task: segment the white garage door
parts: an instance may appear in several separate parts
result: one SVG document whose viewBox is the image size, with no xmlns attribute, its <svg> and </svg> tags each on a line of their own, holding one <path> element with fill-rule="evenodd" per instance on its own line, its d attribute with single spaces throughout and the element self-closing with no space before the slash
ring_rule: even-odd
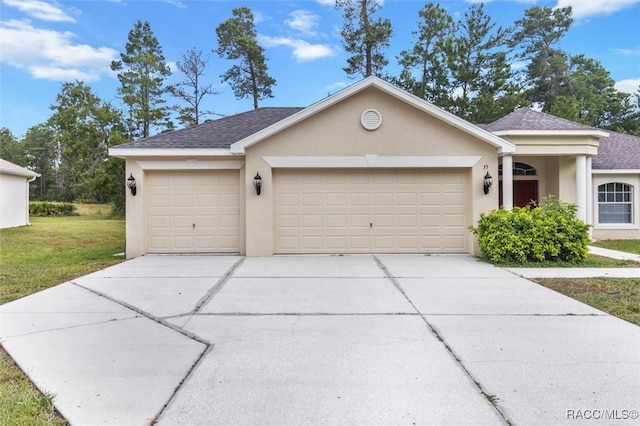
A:
<svg viewBox="0 0 640 426">
<path fill-rule="evenodd" d="M 276 253 L 365 253 L 369 252 L 390 253 L 454 253 L 467 252 L 466 243 L 468 235 L 467 222 L 465 218 L 465 170 L 441 170 L 423 171 L 317 171 L 279 170 L 274 173 L 276 214 Z"/>
<path fill-rule="evenodd" d="M 239 228 L 240 220 L 239 171 L 196 172 L 151 172 L 147 174 L 149 211 L 148 226 L 148 253 L 212 252 L 239 252 Z"/>
</svg>

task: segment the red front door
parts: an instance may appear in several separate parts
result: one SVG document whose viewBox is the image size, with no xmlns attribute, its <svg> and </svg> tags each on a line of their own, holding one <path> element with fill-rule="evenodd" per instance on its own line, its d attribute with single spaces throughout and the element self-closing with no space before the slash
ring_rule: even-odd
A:
<svg viewBox="0 0 640 426">
<path fill-rule="evenodd" d="M 539 202 L 538 195 L 538 180 L 515 180 L 513 183 L 513 205 L 519 207 L 524 207 L 533 201 L 537 204 Z M 499 183 L 499 205 L 503 206 L 503 189 L 502 180 Z"/>
</svg>

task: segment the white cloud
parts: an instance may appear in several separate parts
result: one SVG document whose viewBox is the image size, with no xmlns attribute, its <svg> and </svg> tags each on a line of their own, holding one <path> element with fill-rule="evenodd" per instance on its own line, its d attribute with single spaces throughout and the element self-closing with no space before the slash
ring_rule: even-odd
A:
<svg viewBox="0 0 640 426">
<path fill-rule="evenodd" d="M 58 7 L 51 3 L 49 3 L 39 0 L 3 0 L 2 2 L 7 6 L 15 8 L 25 13 L 31 17 L 41 20 L 55 22 L 75 22 L 75 19 L 64 12 Z"/>
<path fill-rule="evenodd" d="M 316 36 L 315 28 L 317 28 L 320 17 L 312 12 L 304 10 L 295 10 L 289 14 L 290 18 L 285 20 L 285 24 L 291 28 L 302 33 L 307 35 Z"/>
<path fill-rule="evenodd" d="M 71 81 L 75 80 L 84 81 L 91 81 L 99 79 L 99 74 L 93 73 L 89 73 L 76 69 L 68 69 L 55 67 L 35 66 L 29 66 L 28 68 L 30 73 L 34 78 L 51 80 L 56 81 Z"/>
<path fill-rule="evenodd" d="M 618 91 L 631 94 L 635 93 L 639 90 L 640 84 L 640 78 L 635 79 L 627 79 L 616 82 L 614 86 Z"/>
<path fill-rule="evenodd" d="M 634 5 L 635 4 L 640 3 L 640 0 L 558 0 L 556 8 L 559 8 L 571 6 L 572 8 L 574 19 L 580 19 L 592 16 L 609 15 Z"/>
<path fill-rule="evenodd" d="M 628 56 L 636 55 L 640 55 L 640 49 L 632 50 L 634 49 L 613 49 L 614 52 L 621 55 Z"/>
<path fill-rule="evenodd" d="M 0 61 L 21 69 L 26 69 L 34 78 L 51 80 L 55 81 L 79 79 L 85 81 L 90 81 L 99 79 L 101 75 L 111 75 L 110 62 L 117 58 L 118 52 L 110 48 L 104 47 L 95 48 L 86 44 L 74 44 L 71 40 L 76 36 L 70 31 L 61 32 L 34 27 L 29 21 L 11 20 L 9 21 L 0 21 L 0 50 L 2 54 Z"/>
<path fill-rule="evenodd" d="M 335 50 L 329 46 L 321 44 L 311 44 L 303 40 L 287 38 L 285 37 L 274 37 L 259 35 L 259 39 L 260 43 L 267 47 L 285 46 L 292 49 L 294 58 L 299 62 L 307 62 L 335 55 Z"/>
<path fill-rule="evenodd" d="M 316 0 L 317 3 L 324 6 L 335 6 L 335 0 Z"/>
<path fill-rule="evenodd" d="M 166 2 L 167 3 L 171 5 L 178 7 L 176 8 L 184 9 L 188 7 L 186 4 L 181 1 L 177 0 L 165 0 Z"/>
<path fill-rule="evenodd" d="M 348 84 L 345 82 L 340 81 L 332 84 L 326 87 L 325 89 L 328 93 L 332 94 L 346 87 Z"/>
</svg>

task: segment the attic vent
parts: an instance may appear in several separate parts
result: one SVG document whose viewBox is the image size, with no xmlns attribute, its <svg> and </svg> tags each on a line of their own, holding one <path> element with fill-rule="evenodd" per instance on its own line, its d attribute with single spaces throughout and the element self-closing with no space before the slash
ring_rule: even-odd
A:
<svg viewBox="0 0 640 426">
<path fill-rule="evenodd" d="M 382 118 L 380 113 L 374 109 L 367 109 L 362 113 L 361 118 L 361 123 L 364 128 L 371 131 L 375 130 L 379 128 L 382 122 Z"/>
</svg>

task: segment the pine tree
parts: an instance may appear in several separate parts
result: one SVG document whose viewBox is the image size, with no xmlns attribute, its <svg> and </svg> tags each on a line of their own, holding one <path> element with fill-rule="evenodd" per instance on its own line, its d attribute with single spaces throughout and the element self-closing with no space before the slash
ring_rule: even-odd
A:
<svg viewBox="0 0 640 426">
<path fill-rule="evenodd" d="M 389 19 L 372 18 L 381 7 L 381 2 L 377 0 L 336 0 L 336 9 L 342 9 L 344 22 L 340 33 L 343 39 L 343 45 L 346 51 L 352 55 L 347 60 L 348 67 L 342 69 L 352 78 L 359 74 L 365 77 L 372 76 L 381 76 L 385 67 L 388 63 L 388 59 L 383 54 L 384 49 L 388 48 L 392 32 L 392 26 Z"/>
<path fill-rule="evenodd" d="M 419 97 L 440 106 L 444 106 L 449 96 L 450 83 L 447 68 L 447 47 L 456 30 L 455 22 L 445 9 L 438 4 L 428 3 L 418 12 L 421 20 L 418 24 L 418 29 L 413 31 L 415 42 L 411 50 L 405 50 L 400 53 L 399 63 L 402 67 L 400 77 L 393 80 L 397 85 Z"/>
<path fill-rule="evenodd" d="M 252 97 L 254 109 L 258 108 L 260 100 L 273 97 L 272 86 L 276 85 L 276 80 L 269 75 L 263 48 L 258 45 L 253 13 L 246 7 L 232 9 L 232 17 L 220 24 L 216 29 L 218 44 L 217 52 L 220 57 L 240 62 L 234 65 L 221 76 L 223 82 L 229 82 L 237 98 Z"/>
<path fill-rule="evenodd" d="M 145 138 L 151 136 L 151 126 L 172 126 L 168 124 L 169 118 L 169 109 L 164 105 L 165 101 L 162 97 L 165 91 L 162 86 L 165 79 L 172 74 L 165 62 L 161 47 L 148 22 L 142 22 L 138 20 L 128 35 L 128 40 L 125 53 L 121 53 L 121 61 L 112 61 L 111 69 L 116 72 L 121 85 L 118 90 L 124 103 L 128 108 L 128 125 L 131 138 L 140 137 Z"/>
</svg>

